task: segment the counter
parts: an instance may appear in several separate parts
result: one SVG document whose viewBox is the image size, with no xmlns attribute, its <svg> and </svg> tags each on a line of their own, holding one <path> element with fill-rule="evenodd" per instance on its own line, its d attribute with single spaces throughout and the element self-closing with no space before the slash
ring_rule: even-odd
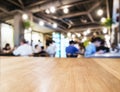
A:
<svg viewBox="0 0 120 92">
<path fill-rule="evenodd" d="M 120 90 L 120 59 L 104 58 L 99 58 L 101 59 L 95 58 L 53 58 L 27 57 L 0 57 L 0 92 L 119 92 Z"/>
</svg>

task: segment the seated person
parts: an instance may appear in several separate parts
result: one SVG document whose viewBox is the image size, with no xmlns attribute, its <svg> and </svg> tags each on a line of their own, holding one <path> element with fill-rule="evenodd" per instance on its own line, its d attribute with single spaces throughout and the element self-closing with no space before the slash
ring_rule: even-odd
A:
<svg viewBox="0 0 120 92">
<path fill-rule="evenodd" d="M 99 47 L 102 41 L 103 40 L 99 37 L 95 37 L 94 40 L 93 38 L 91 42 L 93 43 L 89 44 L 85 49 L 85 53 L 84 56 L 86 57 L 90 57 L 92 55 L 96 53 L 101 54 L 105 52 L 102 50 L 98 51 L 97 53 L 96 48 L 97 47 Z"/>
<path fill-rule="evenodd" d="M 111 45 L 110 52 L 113 53 L 117 53 L 118 51 L 117 44 L 113 43 Z"/>
<path fill-rule="evenodd" d="M 39 56 L 39 54 L 41 50 L 39 46 L 40 45 L 35 45 L 34 54 L 34 56 Z"/>
<path fill-rule="evenodd" d="M 33 55 L 33 51 L 31 46 L 24 40 L 26 39 L 23 39 L 22 41 L 21 39 L 20 46 L 13 51 L 13 54 L 16 56 L 29 56 Z"/>
<path fill-rule="evenodd" d="M 46 51 L 50 57 L 55 57 L 56 49 L 56 47 L 53 41 L 48 41 L 50 42 L 46 45 L 48 45 L 46 49 Z"/>
<path fill-rule="evenodd" d="M 67 46 L 66 49 L 66 56 L 69 57 L 77 57 L 79 51 L 74 45 L 74 41 L 70 41 L 69 44 L 68 48 Z"/>
<path fill-rule="evenodd" d="M 39 54 L 39 55 L 43 57 L 48 56 L 49 56 L 44 49 L 44 46 L 41 46 L 41 50 Z"/>
<path fill-rule="evenodd" d="M 84 44 L 83 43 L 79 43 L 79 45 L 80 55 L 84 55 L 85 49 Z"/>
<path fill-rule="evenodd" d="M 2 53 L 7 54 L 11 53 L 12 51 L 11 47 L 9 43 L 6 43 L 5 47 L 2 49 Z"/>
<path fill-rule="evenodd" d="M 110 52 L 110 49 L 109 48 L 105 46 L 105 40 L 102 40 L 101 45 L 100 47 L 97 47 L 97 51 L 103 50 L 105 54 L 106 53 Z"/>
</svg>

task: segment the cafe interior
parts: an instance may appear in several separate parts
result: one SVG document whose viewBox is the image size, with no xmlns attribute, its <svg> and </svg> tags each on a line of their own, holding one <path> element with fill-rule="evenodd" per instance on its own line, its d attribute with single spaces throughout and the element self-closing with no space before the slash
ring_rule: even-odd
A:
<svg viewBox="0 0 120 92">
<path fill-rule="evenodd" d="M 120 0 L 0 0 L 0 92 L 120 92 Z"/>
</svg>

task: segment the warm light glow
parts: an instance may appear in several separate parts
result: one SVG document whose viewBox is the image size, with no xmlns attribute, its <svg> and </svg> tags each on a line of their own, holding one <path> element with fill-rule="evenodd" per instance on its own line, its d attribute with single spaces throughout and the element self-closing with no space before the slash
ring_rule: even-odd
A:
<svg viewBox="0 0 120 92">
<path fill-rule="evenodd" d="M 69 9 L 68 8 L 64 8 L 63 11 L 66 15 L 69 11 Z"/>
<path fill-rule="evenodd" d="M 72 38 L 74 39 L 75 38 L 75 34 L 72 34 Z"/>
<path fill-rule="evenodd" d="M 82 42 L 85 42 L 87 39 L 87 37 L 83 37 Z"/>
<path fill-rule="evenodd" d="M 27 14 L 23 14 L 22 17 L 23 20 L 27 20 L 28 19 L 28 15 Z"/>
<path fill-rule="evenodd" d="M 86 30 L 85 32 L 84 30 L 83 35 L 86 36 L 87 34 Z"/>
<path fill-rule="evenodd" d="M 55 13 L 56 11 L 55 7 L 50 7 L 50 11 L 51 13 Z"/>
<path fill-rule="evenodd" d="M 42 22 L 41 20 L 39 23 L 40 26 L 43 26 L 44 24 L 43 20 Z"/>
<path fill-rule="evenodd" d="M 102 19 L 101 17 L 101 21 L 103 24 L 106 20 L 107 19 L 103 17 Z"/>
<path fill-rule="evenodd" d="M 103 10 L 101 9 L 100 8 L 97 12 L 98 17 L 99 16 L 102 16 L 103 14 Z"/>
<path fill-rule="evenodd" d="M 81 37 L 81 34 L 80 33 L 76 33 L 77 36 L 80 37 Z"/>
<path fill-rule="evenodd" d="M 48 14 L 50 14 L 50 13 L 49 9 L 47 9 L 44 11 Z"/>
<path fill-rule="evenodd" d="M 103 28 L 103 33 L 106 34 L 107 32 L 107 28 Z"/>
<path fill-rule="evenodd" d="M 57 28 L 58 25 L 55 23 L 51 26 L 53 26 L 53 28 Z"/>
<path fill-rule="evenodd" d="M 109 35 L 105 35 L 105 39 L 108 40 L 110 40 L 110 36 Z"/>
<path fill-rule="evenodd" d="M 85 32 L 88 34 L 92 33 L 91 32 L 91 30 L 89 29 Z"/>
<path fill-rule="evenodd" d="M 32 28 L 31 27 L 27 30 L 32 31 Z"/>
<path fill-rule="evenodd" d="M 66 34 L 68 35 L 66 36 L 71 37 L 71 33 L 70 32 Z"/>
</svg>

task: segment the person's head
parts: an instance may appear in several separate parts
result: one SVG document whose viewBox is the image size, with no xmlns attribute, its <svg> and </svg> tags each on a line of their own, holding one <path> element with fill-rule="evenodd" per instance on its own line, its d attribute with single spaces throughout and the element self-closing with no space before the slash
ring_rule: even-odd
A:
<svg viewBox="0 0 120 92">
<path fill-rule="evenodd" d="M 39 46 L 40 45 L 35 45 L 35 49 L 37 49 Z"/>
<path fill-rule="evenodd" d="M 26 44 L 28 42 L 24 39 L 22 39 L 20 43 L 20 45 Z"/>
<path fill-rule="evenodd" d="M 38 42 L 41 42 L 39 39 Z"/>
<path fill-rule="evenodd" d="M 6 49 L 10 48 L 10 44 L 8 43 L 6 43 L 5 48 L 8 48 Z"/>
<path fill-rule="evenodd" d="M 99 37 L 95 37 L 94 40 L 93 38 L 91 42 L 94 43 L 95 46 L 98 47 L 101 45 L 102 39 Z"/>
<path fill-rule="evenodd" d="M 44 46 L 41 46 L 41 50 L 44 50 Z"/>
<path fill-rule="evenodd" d="M 69 45 L 74 45 L 74 41 L 72 40 L 73 41 L 69 41 Z"/>
</svg>

